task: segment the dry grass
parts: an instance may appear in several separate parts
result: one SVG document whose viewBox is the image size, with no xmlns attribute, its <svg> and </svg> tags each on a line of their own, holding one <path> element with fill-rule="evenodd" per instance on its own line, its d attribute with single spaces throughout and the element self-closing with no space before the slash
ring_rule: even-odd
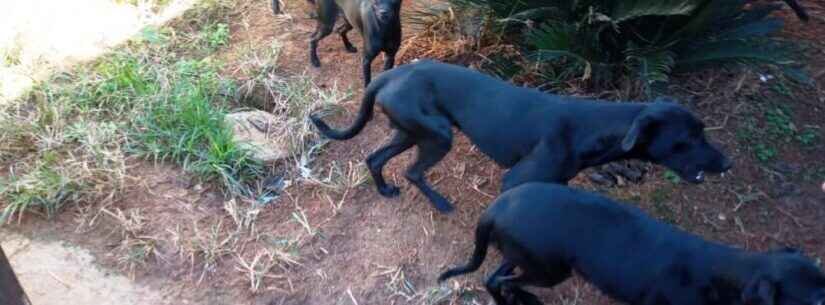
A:
<svg viewBox="0 0 825 305">
<path fill-rule="evenodd" d="M 216 271 L 218 265 L 222 258 L 237 252 L 238 238 L 235 234 L 227 233 L 224 229 L 222 220 L 213 221 L 207 224 L 204 230 L 196 220 L 191 228 L 192 235 L 187 239 L 183 241 L 183 252 L 189 257 L 192 274 L 194 275 L 195 266 L 198 265 L 200 271 L 197 282 L 199 284 L 204 280 L 207 274 Z"/>
<path fill-rule="evenodd" d="M 413 35 L 404 40 L 398 57 L 403 61 L 411 59 L 424 58 L 431 58 L 444 59 L 471 52 L 478 47 L 479 40 L 472 36 L 463 34 L 461 21 L 455 10 L 447 3 L 436 3 L 432 1 L 424 1 L 413 5 L 413 12 L 407 19 L 407 23 L 414 27 Z"/>
<path fill-rule="evenodd" d="M 247 260 L 240 254 L 236 254 L 236 263 L 235 270 L 246 276 L 250 292 L 257 293 L 264 291 L 276 291 L 286 293 L 294 292 L 294 288 L 290 274 L 293 268 L 302 266 L 300 261 L 298 241 L 294 240 L 279 240 L 270 242 L 268 246 L 256 251 L 254 255 L 251 259 Z"/>
<path fill-rule="evenodd" d="M 137 269 L 144 266 L 157 256 L 156 248 L 158 240 L 156 237 L 147 235 L 147 220 L 140 209 L 134 209 L 130 210 L 126 213 L 119 209 L 112 211 L 104 207 L 100 210 L 115 221 L 116 231 L 120 231 L 120 244 L 113 251 L 117 258 L 118 265 L 124 270 L 133 278 Z"/>
<path fill-rule="evenodd" d="M 0 137 L 6 144 L 0 150 L 0 160 L 8 166 L 8 174 L 0 186 L 0 197 L 5 201 L 0 219 L 0 224 L 15 220 L 20 221 L 24 213 L 29 212 L 44 214 L 50 218 L 67 204 L 82 202 L 110 202 L 115 195 L 125 187 L 127 178 L 126 170 L 127 156 L 123 147 L 125 135 L 117 130 L 122 127 L 113 122 L 90 120 L 86 115 L 78 114 L 76 109 L 64 99 L 49 100 L 44 92 L 34 92 L 28 99 L 34 110 L 21 103 L 8 105 L 0 118 Z"/>
</svg>

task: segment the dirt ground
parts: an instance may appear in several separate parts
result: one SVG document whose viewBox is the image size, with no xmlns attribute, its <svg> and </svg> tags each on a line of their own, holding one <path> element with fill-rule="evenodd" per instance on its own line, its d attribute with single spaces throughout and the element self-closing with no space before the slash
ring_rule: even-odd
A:
<svg viewBox="0 0 825 305">
<path fill-rule="evenodd" d="M 145 224 L 145 234 L 161 241 L 155 245 L 156 259 L 132 272 L 137 283 L 163 292 L 164 304 L 488 304 L 489 300 L 481 285 L 483 275 L 496 265 L 497 255 L 489 256 L 481 272 L 456 279 L 440 289 L 434 281 L 439 272 L 466 259 L 472 249 L 472 233 L 477 216 L 497 194 L 502 171 L 460 136 L 447 158 L 430 172 L 429 180 L 456 205 L 456 213 L 440 215 L 401 176 L 414 153 L 409 152 L 391 161 L 384 171 L 389 180 L 402 187 L 402 196 L 392 200 L 380 197 L 371 184 L 331 195 L 313 186 L 294 184 L 276 202 L 265 207 L 258 215 L 253 230 L 266 233 L 257 239 L 238 242 L 238 255 L 219 256 L 213 268 L 202 268 L 203 262 L 179 255 L 182 242 L 175 237 L 192 233 L 193 228 L 218 228 L 217 241 L 230 234 L 221 229 L 233 222 L 225 213 L 225 198 L 210 188 L 193 182 L 174 167 L 135 161 L 131 175 L 141 179 L 123 199 L 105 208 L 111 211 L 141 211 Z M 825 80 L 825 8 L 818 0 L 799 1 L 810 8 L 813 21 L 803 25 L 788 12 L 786 36 L 810 42 L 808 70 L 817 82 L 814 88 L 800 88 L 787 97 L 777 93 L 772 83 L 760 81 L 757 72 L 709 72 L 703 75 L 678 76 L 672 91 L 710 126 L 709 137 L 733 157 L 736 163 L 733 172 L 723 177 L 712 177 L 704 184 L 692 185 L 667 179 L 663 168 L 651 165 L 642 183 L 624 183 L 612 188 L 598 187 L 585 178 L 589 171 L 578 176 L 570 185 L 597 191 L 637 205 L 659 218 L 710 239 L 759 251 L 782 245 L 798 247 L 814 258 L 825 258 L 825 195 L 819 187 L 825 179 L 825 147 L 822 129 L 825 125 L 825 96 L 822 85 Z M 309 7 L 303 0 L 287 0 L 285 16 L 273 17 L 267 1 L 255 1 L 242 9 L 247 15 L 232 26 L 232 42 L 217 56 L 231 62 L 238 48 L 245 45 L 265 47 L 275 38 L 286 46 L 280 60 L 281 73 L 296 75 L 307 73 L 323 86 L 350 87 L 360 91 L 359 56 L 345 52 L 335 34 L 320 43 L 319 53 L 323 66 L 319 69 L 308 68 L 307 38 L 314 28 L 314 21 L 308 18 Z M 30 237 L 44 231 L 89 250 L 99 265 L 113 269 L 122 267 L 110 253 L 119 239 L 109 218 L 98 216 L 97 210 L 78 207 L 49 222 L 31 216 L 8 229 Z M 802 146 L 792 143 L 777 143 L 778 157 L 767 162 L 758 160 L 745 133 L 768 128 L 761 123 L 766 107 L 787 104 L 797 127 L 815 126 L 818 137 L 814 145 Z M 358 137 L 348 141 L 331 143 L 314 163 L 343 162 L 362 167 L 364 157 L 389 139 L 386 119 L 379 114 Z M 253 294 L 243 276 L 242 263 L 255 259 L 255 246 L 291 244 L 282 248 L 295 262 L 276 265 L 277 275 L 265 278 L 263 288 Z M 554 289 L 536 290 L 547 304 L 614 304 L 578 277 Z M 331 119 L 340 126 L 351 121 L 361 94 L 356 94 L 347 104 L 348 112 Z M 360 46 L 360 36 L 351 34 L 355 46 Z M 407 1 L 402 15 L 410 9 Z M 375 61 L 376 72 L 382 60 Z"/>
<path fill-rule="evenodd" d="M 10 261 L 21 284 L 26 290 L 27 295 L 33 304 L 65 304 L 65 300 L 70 300 L 75 304 L 120 304 L 131 305 L 154 304 L 162 301 L 162 297 L 155 291 L 135 284 L 126 276 L 97 267 L 94 263 L 94 257 L 85 249 L 66 245 L 57 240 L 31 240 L 17 234 L 0 235 L 0 242 Z"/>
</svg>

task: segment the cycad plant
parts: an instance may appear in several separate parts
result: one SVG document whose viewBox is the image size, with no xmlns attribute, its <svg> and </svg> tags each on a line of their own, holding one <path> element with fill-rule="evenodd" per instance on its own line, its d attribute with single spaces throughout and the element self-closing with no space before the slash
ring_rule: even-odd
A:
<svg viewBox="0 0 825 305">
<path fill-rule="evenodd" d="M 525 0 L 518 1 L 496 0 L 449 0 L 456 7 L 484 7 L 491 18 L 498 21 L 499 30 L 511 33 L 525 33 L 517 38 L 531 58 L 542 64 L 543 70 L 559 80 L 579 77 L 596 86 L 627 76 L 637 79 L 647 95 L 655 95 L 664 88 L 672 71 L 685 71 L 711 67 L 746 65 L 767 69 L 775 69 L 799 81 L 807 81 L 805 74 L 796 69 L 794 45 L 773 35 L 783 27 L 783 22 L 769 14 L 781 8 L 781 4 L 768 1 L 736 0 Z"/>
</svg>

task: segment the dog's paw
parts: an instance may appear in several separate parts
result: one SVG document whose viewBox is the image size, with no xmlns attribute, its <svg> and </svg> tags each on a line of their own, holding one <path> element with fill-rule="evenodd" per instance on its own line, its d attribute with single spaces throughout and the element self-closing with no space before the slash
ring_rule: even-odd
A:
<svg viewBox="0 0 825 305">
<path fill-rule="evenodd" d="M 400 189 L 396 186 L 390 185 L 388 185 L 382 188 L 379 188 L 379 193 L 384 197 L 388 198 L 392 198 L 396 197 L 400 195 Z"/>
<path fill-rule="evenodd" d="M 350 53 L 356 53 L 358 52 L 357 48 L 351 45 L 345 45 L 345 50 Z"/>
</svg>

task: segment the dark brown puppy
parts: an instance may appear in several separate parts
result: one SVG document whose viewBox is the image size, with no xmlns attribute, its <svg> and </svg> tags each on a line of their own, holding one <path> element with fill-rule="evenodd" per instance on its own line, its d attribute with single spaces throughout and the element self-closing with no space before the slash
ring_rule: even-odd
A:
<svg viewBox="0 0 825 305">
<path fill-rule="evenodd" d="M 400 46 L 401 40 L 401 31 L 400 14 L 401 0 L 318 0 L 314 2 L 318 16 L 317 28 L 310 41 L 310 61 L 313 66 L 320 67 L 317 51 L 318 42 L 331 33 L 340 11 L 343 11 L 344 23 L 337 30 L 347 51 L 355 54 L 358 50 L 352 45 L 347 36 L 348 32 L 354 28 L 360 32 L 363 38 L 362 71 L 365 88 L 371 80 L 371 63 L 379 53 L 384 52 L 385 62 L 383 67 L 385 71 L 393 68 L 396 54 Z"/>
<path fill-rule="evenodd" d="M 766 252 L 752 252 L 709 241 L 654 219 L 633 206 L 619 203 L 598 195 L 556 184 L 528 183 L 514 188 L 502 194 L 482 215 L 476 229 L 474 253 L 466 265 L 446 271 L 439 277 L 439 281 L 477 270 L 484 261 L 489 245 L 494 245 L 501 251 L 503 258 L 501 265 L 486 282 L 486 288 L 498 304 L 542 304 L 536 296 L 524 290 L 522 286 L 552 287 L 568 279 L 574 271 L 611 297 L 628 304 L 639 305 L 822 305 L 825 300 L 825 276 L 810 259 L 790 248 Z"/>
</svg>

